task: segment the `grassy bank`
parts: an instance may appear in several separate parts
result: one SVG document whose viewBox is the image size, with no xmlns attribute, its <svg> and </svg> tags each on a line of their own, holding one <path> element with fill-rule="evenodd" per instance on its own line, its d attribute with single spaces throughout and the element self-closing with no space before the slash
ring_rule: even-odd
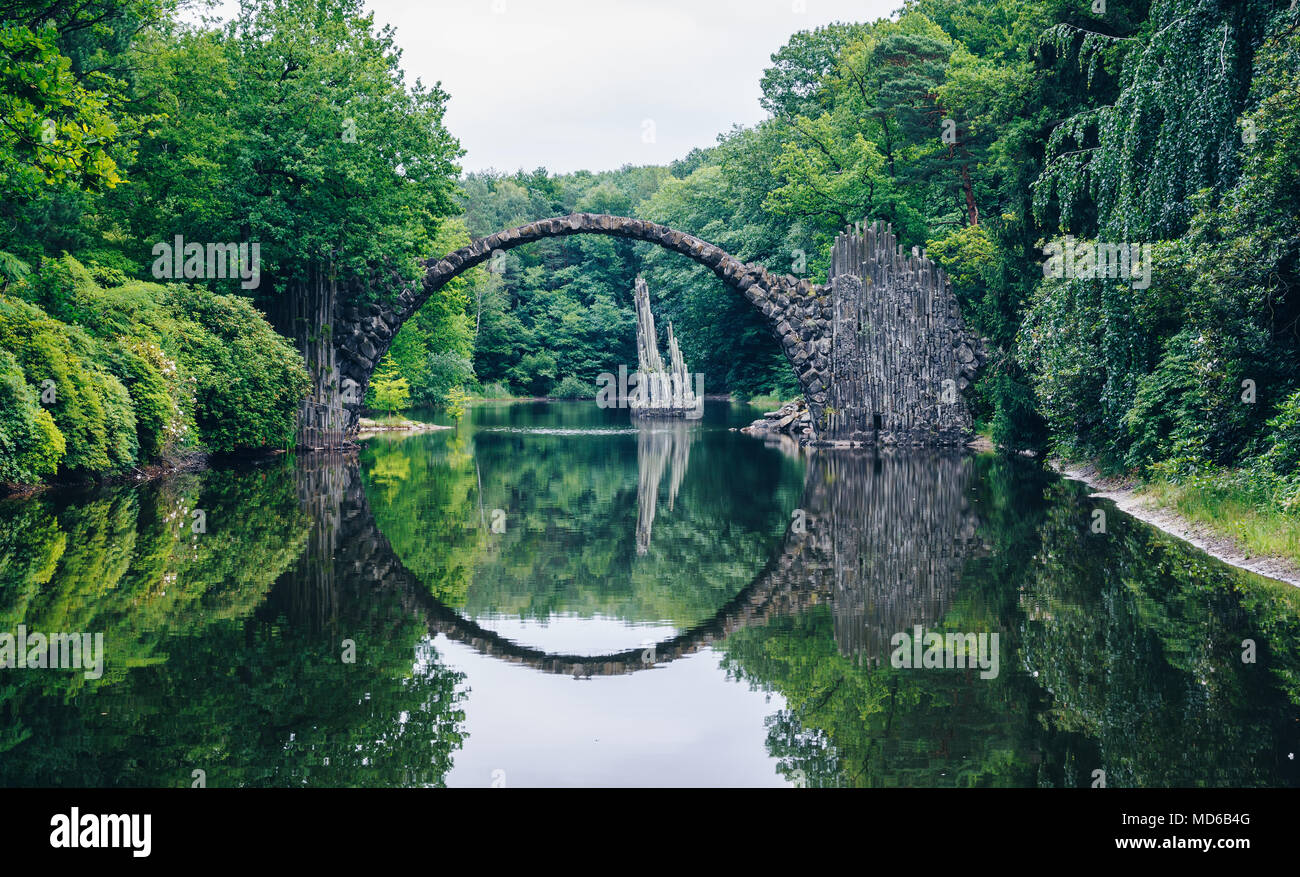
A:
<svg viewBox="0 0 1300 877">
<path fill-rule="evenodd" d="M 1158 480 L 1145 483 L 1137 488 L 1137 495 L 1161 507 L 1175 512 L 1195 524 L 1204 525 L 1217 535 L 1237 542 L 1248 556 L 1280 557 L 1300 567 L 1300 514 L 1283 510 L 1260 496 L 1259 490 L 1249 484 L 1249 473 L 1237 470 L 1201 477 L 1185 482 Z"/>
<path fill-rule="evenodd" d="M 1204 469 L 1194 474 L 1169 475 L 1157 472 L 1142 480 L 1133 474 L 1102 474 L 1094 464 L 1054 457 L 1048 459 L 1049 466 L 1067 477 L 1086 482 L 1097 497 L 1113 501 L 1119 509 L 1144 522 L 1173 535 L 1230 564 L 1300 587 L 1300 507 L 1291 481 L 1274 478 L 1256 469 Z"/>
<path fill-rule="evenodd" d="M 751 405 L 769 410 L 775 410 L 788 403 L 799 399 L 797 395 L 787 399 L 783 399 L 779 396 L 775 395 L 756 395 L 746 399 L 742 397 L 732 397 L 737 401 L 743 402 Z"/>
</svg>

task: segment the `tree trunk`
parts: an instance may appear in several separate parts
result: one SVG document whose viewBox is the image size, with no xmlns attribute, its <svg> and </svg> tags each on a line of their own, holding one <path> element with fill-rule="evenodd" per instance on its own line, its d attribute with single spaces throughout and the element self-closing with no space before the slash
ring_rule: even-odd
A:
<svg viewBox="0 0 1300 877">
<path fill-rule="evenodd" d="M 979 221 L 978 210 L 973 194 L 973 187 L 969 171 L 969 165 L 963 164 L 961 170 L 961 174 L 966 203 L 968 218 L 968 222 L 970 226 L 977 226 Z"/>
</svg>

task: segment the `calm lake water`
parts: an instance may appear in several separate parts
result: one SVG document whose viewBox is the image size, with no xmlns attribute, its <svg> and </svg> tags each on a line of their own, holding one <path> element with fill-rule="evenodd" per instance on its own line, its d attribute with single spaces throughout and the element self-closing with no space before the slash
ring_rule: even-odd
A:
<svg viewBox="0 0 1300 877">
<path fill-rule="evenodd" d="M 370 438 L 354 456 L 307 456 L 123 487 L 0 501 L 0 632 L 103 632 L 105 663 L 98 679 L 79 669 L 0 669 L 0 786 L 35 786 L 233 786 L 541 785 L 1076 786 L 1131 786 L 1300 786 L 1300 590 L 1226 567 L 1024 461 L 966 454 L 803 451 L 730 432 L 758 415 L 751 407 L 710 402 L 703 421 L 636 428 L 624 412 L 598 410 L 593 403 L 513 403 L 475 407 L 457 431 Z M 893 667 L 891 639 L 918 626 L 926 632 L 973 634 L 993 667 Z"/>
</svg>

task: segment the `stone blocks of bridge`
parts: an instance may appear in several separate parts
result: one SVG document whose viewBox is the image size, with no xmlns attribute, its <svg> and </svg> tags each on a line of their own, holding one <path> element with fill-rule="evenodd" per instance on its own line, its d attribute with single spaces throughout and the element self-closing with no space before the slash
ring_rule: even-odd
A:
<svg viewBox="0 0 1300 877">
<path fill-rule="evenodd" d="M 332 328 L 339 370 L 340 403 L 349 414 L 348 432 L 354 432 L 370 376 L 403 323 L 433 294 L 455 276 L 490 259 L 493 253 L 541 239 L 587 233 L 649 241 L 700 263 L 744 295 L 762 314 L 794 370 L 812 413 L 814 438 L 825 441 L 888 444 L 948 445 L 966 440 L 972 422 L 962 393 L 984 359 L 983 344 L 966 330 L 944 273 L 922 254 L 904 255 L 890 229 L 877 224 L 862 232 L 838 236 L 834 245 L 829 285 L 821 286 L 793 276 L 771 274 L 763 266 L 741 261 L 701 239 L 649 221 L 601 214 L 580 213 L 534 222 L 482 238 L 442 258 L 427 260 L 424 278 L 411 284 L 394 273 L 371 285 L 379 302 L 345 307 Z"/>
<path fill-rule="evenodd" d="M 378 303 L 346 307 L 333 328 L 344 392 L 354 428 L 372 371 L 391 344 L 398 329 L 430 296 L 457 275 L 490 259 L 494 253 L 546 238 L 582 234 L 601 234 L 651 242 L 703 264 L 762 310 L 788 358 L 794 363 L 802 386 L 820 386 L 816 393 L 825 391 L 828 347 L 818 348 L 814 342 L 825 334 L 828 315 L 823 304 L 824 290 L 796 277 L 771 275 L 762 265 L 742 262 L 717 247 L 691 235 L 649 221 L 602 214 L 578 213 L 563 217 L 541 220 L 484 237 L 446 256 L 426 261 L 424 278 L 413 285 L 390 277 Z"/>
</svg>

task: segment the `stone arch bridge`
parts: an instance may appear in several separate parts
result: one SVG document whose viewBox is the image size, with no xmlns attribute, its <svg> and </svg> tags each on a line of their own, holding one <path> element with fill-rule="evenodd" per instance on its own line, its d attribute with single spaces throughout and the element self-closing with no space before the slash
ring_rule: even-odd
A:
<svg viewBox="0 0 1300 877">
<path fill-rule="evenodd" d="M 761 312 L 795 374 L 810 407 L 816 439 L 889 444 L 959 444 L 968 436 L 971 420 L 962 393 L 983 359 L 981 342 L 966 331 L 945 273 L 915 248 L 907 256 L 890 229 L 878 224 L 840 234 L 834 244 L 829 284 L 822 285 L 747 263 L 694 236 L 649 221 L 602 214 L 581 213 L 538 221 L 487 236 L 441 258 L 428 259 L 423 278 L 402 288 L 389 302 L 343 308 L 331 326 L 332 348 L 324 361 L 315 361 L 315 399 L 304 407 L 303 444 L 309 447 L 327 443 L 311 437 L 331 434 L 354 435 L 371 375 L 401 327 L 431 295 L 459 274 L 490 259 L 494 253 L 539 240 L 578 234 L 600 234 L 654 243 L 704 265 Z"/>
</svg>

